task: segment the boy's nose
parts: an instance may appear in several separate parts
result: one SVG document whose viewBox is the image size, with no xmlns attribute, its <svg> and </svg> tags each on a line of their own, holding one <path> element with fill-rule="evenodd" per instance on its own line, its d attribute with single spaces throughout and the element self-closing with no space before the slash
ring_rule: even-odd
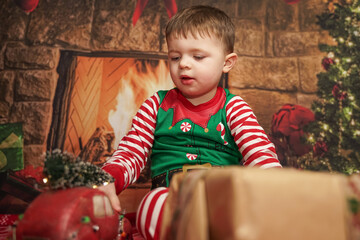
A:
<svg viewBox="0 0 360 240">
<path fill-rule="evenodd" d="M 180 68 L 189 68 L 190 66 L 189 60 L 185 57 L 182 57 L 179 64 Z"/>
</svg>

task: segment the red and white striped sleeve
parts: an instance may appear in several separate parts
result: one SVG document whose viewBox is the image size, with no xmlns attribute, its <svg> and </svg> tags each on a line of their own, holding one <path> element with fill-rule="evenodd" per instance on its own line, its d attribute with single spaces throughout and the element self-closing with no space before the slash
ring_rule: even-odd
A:
<svg viewBox="0 0 360 240">
<path fill-rule="evenodd" d="M 142 104 L 133 119 L 131 128 L 127 134 L 122 139 L 119 144 L 117 149 L 112 156 L 104 165 L 102 169 L 111 174 L 115 179 L 116 192 L 119 193 L 129 185 L 137 180 L 140 175 L 140 173 L 144 168 L 146 164 L 148 155 L 153 145 L 156 122 L 156 118 L 160 102 L 159 95 L 156 93 Z"/>
<path fill-rule="evenodd" d="M 234 96 L 228 103 L 226 107 L 226 113 L 227 123 L 235 142 L 238 146 L 239 150 L 243 157 L 243 165 L 252 167 L 255 166 L 265 169 L 266 168 L 281 167 L 281 165 L 278 161 L 274 145 L 268 138 L 262 127 L 259 124 L 252 110 L 246 102 L 240 96 Z"/>
</svg>

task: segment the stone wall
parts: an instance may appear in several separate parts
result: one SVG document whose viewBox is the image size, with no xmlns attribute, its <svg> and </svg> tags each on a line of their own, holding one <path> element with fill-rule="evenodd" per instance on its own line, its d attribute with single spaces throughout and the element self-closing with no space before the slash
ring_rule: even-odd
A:
<svg viewBox="0 0 360 240">
<path fill-rule="evenodd" d="M 162 0 L 150 1 L 136 25 L 132 26 L 132 14 L 136 5 L 136 0 L 41 0 L 37 8 L 31 14 L 26 14 L 15 5 L 13 0 L 2 0 L 0 6 L 0 123 L 15 122 L 24 122 L 24 144 L 25 164 L 41 165 L 42 160 L 41 156 L 46 148 L 46 139 L 50 127 L 53 101 L 58 75 L 56 70 L 59 60 L 61 50 L 71 50 L 83 52 L 108 52 L 112 53 L 125 52 L 144 53 L 166 55 L 166 48 L 163 30 L 167 20 L 167 14 Z M 302 0 L 298 4 L 288 5 L 282 0 L 182 0 L 178 2 L 178 9 L 193 5 L 202 4 L 215 6 L 225 11 L 233 20 L 236 26 L 236 39 L 235 50 L 239 56 L 239 60 L 229 76 L 229 88 L 233 93 L 241 95 L 252 107 L 261 125 L 269 132 L 272 115 L 285 103 L 300 104 L 308 108 L 315 97 L 317 79 L 316 75 L 321 69 L 321 54 L 316 46 L 322 41 L 328 41 L 326 33 L 321 32 L 316 23 L 316 16 L 326 8 L 322 0 Z"/>
</svg>

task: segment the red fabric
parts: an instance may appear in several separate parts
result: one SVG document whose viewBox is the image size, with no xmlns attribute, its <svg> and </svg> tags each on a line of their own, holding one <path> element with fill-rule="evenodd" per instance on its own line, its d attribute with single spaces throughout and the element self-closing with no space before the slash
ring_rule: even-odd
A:
<svg viewBox="0 0 360 240">
<path fill-rule="evenodd" d="M 175 0 L 164 0 L 165 5 L 167 13 L 169 17 L 170 18 L 176 14 L 177 10 L 177 6 Z"/>
<path fill-rule="evenodd" d="M 39 167 L 35 168 L 34 167 L 33 165 L 27 165 L 23 170 L 17 171 L 16 170 L 15 175 L 26 180 L 27 179 L 33 179 L 38 183 L 42 183 L 43 177 L 44 179 L 43 171 L 43 167 Z"/>
<path fill-rule="evenodd" d="M 135 10 L 134 11 L 132 21 L 133 21 L 133 25 L 134 27 L 136 23 L 139 18 L 140 17 L 148 2 L 148 0 L 138 0 L 136 4 Z"/>
<path fill-rule="evenodd" d="M 37 6 L 39 2 L 39 0 L 14 0 L 14 1 L 23 11 L 28 12 L 32 12 Z"/>
<path fill-rule="evenodd" d="M 115 183 L 116 193 L 119 194 L 125 189 L 124 170 L 123 171 L 122 167 L 115 167 L 111 165 L 105 165 L 105 166 L 101 168 L 115 178 Z"/>
<path fill-rule="evenodd" d="M 168 193 L 169 189 L 164 187 L 160 187 L 153 190 L 146 195 L 140 204 L 137 214 L 136 226 L 139 232 L 145 239 L 150 240 L 156 240 L 160 238 L 160 230 L 161 226 L 163 209 Z"/>
<path fill-rule="evenodd" d="M 194 123 L 204 128 L 206 128 L 209 121 L 212 116 L 216 114 L 219 110 L 223 108 L 226 100 L 226 93 L 222 88 L 218 88 L 215 96 L 209 101 L 205 103 L 195 106 L 190 102 L 182 95 L 178 89 L 175 89 L 168 92 L 163 101 L 161 107 L 164 111 L 168 111 L 171 107 L 174 111 L 174 115 L 172 125 L 173 126 L 178 122 L 184 119 L 190 119 Z M 202 113 L 200 114 L 193 114 L 196 113 Z"/>
<path fill-rule="evenodd" d="M 9 235 L 10 237 L 12 233 L 12 226 L 18 219 L 18 215 L 12 214 L 0 214 L 0 240 L 3 240 L 8 239 Z"/>
<path fill-rule="evenodd" d="M 137 0 L 136 6 L 134 11 L 132 21 L 133 21 L 133 25 L 134 27 L 137 21 L 140 17 L 146 6 L 148 2 L 148 0 Z M 176 0 L 164 0 L 165 5 L 167 13 L 170 19 L 177 11 L 177 5 L 175 1 Z"/>
<path fill-rule="evenodd" d="M 10 226 L 15 223 L 18 219 L 18 215 L 14 214 L 0 214 L 0 226 Z"/>
</svg>

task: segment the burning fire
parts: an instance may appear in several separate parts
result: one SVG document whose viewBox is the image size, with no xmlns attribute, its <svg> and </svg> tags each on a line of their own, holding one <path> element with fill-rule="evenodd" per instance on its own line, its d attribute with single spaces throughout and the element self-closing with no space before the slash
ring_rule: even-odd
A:
<svg viewBox="0 0 360 240">
<path fill-rule="evenodd" d="M 157 65 L 154 67 L 151 61 L 144 61 L 140 60 L 135 62 L 137 63 L 128 69 L 127 73 L 122 76 L 119 80 L 121 83 L 121 87 L 117 96 L 117 104 L 115 109 L 109 111 L 108 120 L 114 131 L 115 138 L 114 145 L 114 149 L 116 149 L 121 139 L 127 132 L 131 126 L 131 122 L 133 117 L 140 106 L 145 100 L 159 90 L 165 90 L 173 88 L 174 86 L 171 79 L 167 65 L 164 60 L 159 60 Z"/>
</svg>

